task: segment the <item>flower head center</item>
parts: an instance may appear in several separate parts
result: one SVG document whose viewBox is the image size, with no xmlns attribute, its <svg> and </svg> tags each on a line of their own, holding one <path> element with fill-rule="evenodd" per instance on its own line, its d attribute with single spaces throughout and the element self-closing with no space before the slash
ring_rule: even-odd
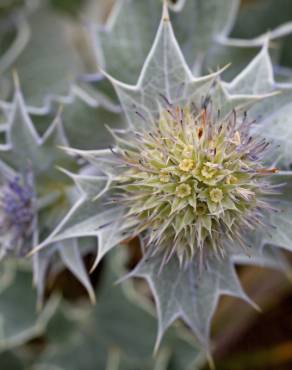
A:
<svg viewBox="0 0 292 370">
<path fill-rule="evenodd" d="M 181 184 L 177 186 L 176 189 L 175 193 L 178 198 L 184 198 L 190 195 L 191 193 L 191 189 L 190 185 L 186 184 Z"/>
<path fill-rule="evenodd" d="M 209 162 L 205 164 L 204 165 L 201 171 L 201 175 L 206 179 L 210 179 L 214 177 L 216 173 L 216 169 L 214 167 L 213 168 Z"/>
<path fill-rule="evenodd" d="M 185 172 L 188 172 L 193 169 L 194 165 L 194 161 L 191 159 L 190 159 L 186 158 L 188 159 L 184 159 L 180 162 L 179 167 L 179 169 Z"/>
<path fill-rule="evenodd" d="M 223 193 L 221 189 L 217 188 L 210 190 L 210 197 L 212 201 L 216 203 L 220 203 L 223 198 Z"/>
</svg>

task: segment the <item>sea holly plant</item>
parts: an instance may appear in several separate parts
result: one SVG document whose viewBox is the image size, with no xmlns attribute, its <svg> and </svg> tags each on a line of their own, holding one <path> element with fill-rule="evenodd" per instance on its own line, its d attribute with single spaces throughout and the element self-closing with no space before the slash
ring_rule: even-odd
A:
<svg viewBox="0 0 292 370">
<path fill-rule="evenodd" d="M 56 243 L 89 236 L 98 238 L 98 252 L 94 267 L 96 267 L 104 255 L 113 248 L 130 239 L 139 238 L 142 250 L 142 259 L 126 277 L 142 277 L 149 283 L 157 308 L 158 322 L 157 349 L 166 330 L 179 317 L 190 327 L 205 350 L 210 353 L 210 323 L 220 295 L 225 294 L 241 298 L 256 307 L 243 290 L 235 272 L 234 263 L 260 264 L 285 269 L 280 247 L 291 250 L 291 243 L 289 189 L 291 185 L 291 174 L 279 161 L 279 141 L 273 141 L 273 126 L 265 113 L 269 100 L 277 103 L 277 114 L 287 102 L 289 93 L 280 96 L 273 75 L 267 40 L 258 56 L 229 84 L 220 81 L 220 70 L 204 77 L 194 77 L 187 64 L 174 34 L 166 3 L 164 3 L 162 18 L 153 44 L 136 85 L 128 85 L 104 73 L 114 87 L 128 121 L 128 126 L 121 130 L 110 129 L 114 142 L 110 148 L 86 151 L 68 147 L 64 148 L 70 158 L 82 158 L 88 166 L 86 173 L 73 174 L 69 168 L 63 169 L 73 180 L 79 189 L 80 197 L 52 233 L 39 244 L 31 253 L 49 250 Z"/>
<path fill-rule="evenodd" d="M 69 207 L 74 198 L 74 190 L 68 182 L 62 178 L 61 172 L 57 170 L 56 165 L 62 163 L 72 168 L 77 168 L 75 163 L 68 159 L 61 150 L 57 149 L 58 146 L 68 144 L 64 135 L 59 113 L 43 136 L 39 136 L 28 113 L 20 88 L 19 83 L 15 76 L 15 93 L 11 110 L 8 115 L 9 119 L 6 132 L 7 143 L 2 145 L 0 149 L 1 197 L 0 205 L 1 209 L 1 240 L 0 255 L 1 259 L 10 257 L 25 258 L 34 245 L 38 244 L 40 239 L 50 232 L 55 226 L 65 209 Z M 84 285 L 94 301 L 94 295 L 80 253 L 77 240 L 71 240 L 66 247 L 67 242 L 53 245 L 50 250 L 34 254 L 33 263 L 34 281 L 38 290 L 40 304 L 43 298 L 46 274 L 54 256 L 58 253 L 63 262 Z"/>
<path fill-rule="evenodd" d="M 253 308 L 239 302 L 250 314 L 262 304 L 258 295 L 253 302 L 245 292 L 235 270 L 236 264 L 263 266 L 288 272 L 289 266 L 282 248 L 291 250 L 291 158 L 290 154 L 291 84 L 275 82 L 273 69 L 280 60 L 282 48 L 277 39 L 292 30 L 290 22 L 251 40 L 230 38 L 245 35 L 232 29 L 242 11 L 237 0 L 182 0 L 165 2 L 161 20 L 162 0 L 116 0 L 104 12 L 108 16 L 104 27 L 93 27 L 88 33 L 93 41 L 93 51 L 85 41 L 85 31 L 78 22 L 80 13 L 69 14 L 63 0 L 6 0 L 0 11 L 0 94 L 0 263 L 0 364 L 6 368 L 41 369 L 54 366 L 64 370 L 82 367 L 116 369 L 200 369 L 199 362 L 223 347 L 216 335 L 218 327 L 225 346 L 229 335 L 227 325 L 237 330 L 237 324 L 244 321 L 238 312 L 235 320 L 219 320 L 226 301 L 233 309 L 234 301 L 224 300 L 215 322 L 214 344 L 210 339 L 210 326 L 220 296 L 224 294 L 242 299 Z M 107 1 L 72 2 L 68 7 L 83 9 L 82 20 L 103 18 L 90 9 L 107 7 Z M 257 294 L 265 289 L 260 289 L 258 270 L 242 268 L 240 274 L 244 281 L 245 273 L 252 275 Z M 86 289 L 80 289 L 72 277 L 72 272 Z M 13 90 L 12 68 L 18 71 L 20 83 L 15 73 Z M 37 290 L 31 289 L 31 271 Z M 54 295 L 59 291 L 64 294 L 64 300 Z M 82 76 L 85 70 L 98 73 Z M 264 32 L 265 27 L 260 27 L 256 33 Z M 95 272 L 90 276 L 85 267 Z M 95 82 L 94 88 L 87 82 Z"/>
</svg>

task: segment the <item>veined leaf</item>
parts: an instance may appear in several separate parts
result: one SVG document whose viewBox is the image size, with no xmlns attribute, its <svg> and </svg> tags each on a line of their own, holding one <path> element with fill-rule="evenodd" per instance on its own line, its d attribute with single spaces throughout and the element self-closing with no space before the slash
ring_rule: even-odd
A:
<svg viewBox="0 0 292 370">
<path fill-rule="evenodd" d="M 92 28 L 92 36 L 97 62 L 110 74 L 119 79 L 128 83 L 135 83 L 140 70 L 151 47 L 159 21 L 159 16 L 161 9 L 162 1 L 150 0 L 146 3 L 142 0 L 135 1 L 131 0 L 118 0 L 115 5 L 111 15 L 104 29 Z M 215 44 L 218 35 L 227 35 L 232 27 L 238 7 L 240 1 L 226 0 L 219 3 L 213 0 L 202 1 L 183 0 L 172 6 L 171 18 L 176 35 L 186 59 L 190 67 L 201 65 L 207 50 Z M 209 22 L 212 16 L 213 22 Z"/>
<path fill-rule="evenodd" d="M 221 294 L 228 294 L 242 299 L 251 304 L 251 302 L 242 289 L 234 269 L 233 264 L 228 258 L 221 260 L 215 259 L 210 262 L 205 270 L 201 271 L 196 261 L 189 262 L 185 268 L 181 267 L 177 258 L 172 258 L 166 265 L 162 267 L 162 256 L 150 257 L 146 255 L 129 276 L 134 277 L 142 277 L 146 279 L 152 291 L 156 302 L 158 317 L 158 325 L 157 346 L 158 346 L 164 333 L 167 329 L 176 319 L 181 318 L 191 329 L 195 334 L 204 348 L 209 349 L 209 341 L 211 320 Z"/>
</svg>

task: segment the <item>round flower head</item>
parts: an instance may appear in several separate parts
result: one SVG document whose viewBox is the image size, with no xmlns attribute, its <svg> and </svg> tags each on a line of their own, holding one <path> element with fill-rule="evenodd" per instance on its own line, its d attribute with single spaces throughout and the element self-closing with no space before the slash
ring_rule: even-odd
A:
<svg viewBox="0 0 292 370">
<path fill-rule="evenodd" d="M 19 256 L 23 256 L 27 254 L 32 246 L 31 241 L 31 237 L 33 233 L 35 216 L 34 196 L 33 185 L 30 174 L 22 178 L 17 176 L 1 186 L 0 199 L 0 257 L 3 257 L 7 254 L 13 254 Z"/>
<path fill-rule="evenodd" d="M 133 235 L 142 235 L 146 245 L 153 247 L 155 251 L 164 251 L 166 261 L 175 253 L 182 259 L 189 259 L 203 250 L 205 255 L 209 251 L 224 254 L 226 240 L 238 242 L 245 248 L 246 244 L 243 236 L 246 229 L 253 230 L 264 224 L 264 210 L 271 208 L 265 199 L 272 190 L 266 178 L 276 170 L 264 168 L 261 163 L 262 157 L 269 145 L 263 140 L 250 136 L 250 124 L 245 116 L 239 121 L 234 111 L 226 118 L 222 119 L 205 108 L 201 112 L 193 111 L 188 107 L 170 106 L 168 110 L 162 111 L 155 125 L 148 131 L 129 133 L 128 141 L 118 140 L 116 153 L 121 160 L 123 171 L 116 181 L 119 194 L 118 200 L 127 207 L 126 219 L 133 224 Z"/>
</svg>

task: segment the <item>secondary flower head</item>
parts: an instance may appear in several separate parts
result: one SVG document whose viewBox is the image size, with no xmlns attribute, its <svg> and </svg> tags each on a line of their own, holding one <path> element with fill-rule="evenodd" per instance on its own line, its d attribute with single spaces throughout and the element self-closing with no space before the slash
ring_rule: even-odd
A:
<svg viewBox="0 0 292 370">
<path fill-rule="evenodd" d="M 245 116 L 239 120 L 235 112 L 231 112 L 227 117 L 220 119 L 220 115 L 214 115 L 210 109 L 197 110 L 189 107 L 170 106 L 162 111 L 155 125 L 149 130 L 129 133 L 126 141 L 117 139 L 116 155 L 122 166 L 123 170 L 116 183 L 119 194 L 117 200 L 127 208 L 125 219 L 133 226 L 133 235 L 142 235 L 147 245 L 157 251 L 163 251 L 167 260 L 175 253 L 182 259 L 189 259 L 203 251 L 205 255 L 210 251 L 223 255 L 226 241 L 235 241 L 245 247 L 246 243 L 243 236 L 246 230 L 252 230 L 264 225 L 264 210 L 271 208 L 265 199 L 272 190 L 267 179 L 276 170 L 264 168 L 261 162 L 269 145 L 265 140 L 255 138 L 250 135 L 250 123 Z"/>
<path fill-rule="evenodd" d="M 18 256 L 22 256 L 26 255 L 31 247 L 32 247 L 31 240 L 34 228 L 35 216 L 35 208 L 33 184 L 31 178 L 31 174 L 28 174 L 22 178 L 17 176 L 1 186 L 0 191 L 0 257 L 3 257 L 8 254 L 13 254 Z"/>
</svg>

